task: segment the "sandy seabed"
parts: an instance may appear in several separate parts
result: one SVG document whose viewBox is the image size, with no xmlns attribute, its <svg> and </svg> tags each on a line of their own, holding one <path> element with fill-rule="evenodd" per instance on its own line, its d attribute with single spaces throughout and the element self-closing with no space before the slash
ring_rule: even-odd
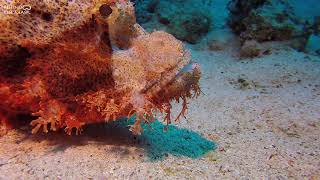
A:
<svg viewBox="0 0 320 180">
<path fill-rule="evenodd" d="M 104 178 L 117 179 L 283 179 L 320 179 L 320 58 L 295 51 L 288 48 L 273 49 L 272 54 L 249 60 L 239 60 L 232 49 L 214 52 L 191 50 L 193 58 L 202 65 L 203 75 L 201 82 L 203 94 L 197 99 L 190 102 L 186 120 L 181 120 L 176 126 L 191 130 L 216 143 L 217 148 L 197 158 L 170 155 L 158 160 L 151 160 L 146 156 L 145 149 L 139 146 L 139 142 L 126 129 L 112 130 L 107 131 L 103 125 L 95 125 L 86 129 L 81 136 L 67 136 L 63 132 L 35 135 L 31 135 L 29 126 L 10 131 L 7 135 L 0 137 L 0 179 L 100 179 Z M 176 105 L 173 111 L 178 111 L 180 106 Z"/>
</svg>

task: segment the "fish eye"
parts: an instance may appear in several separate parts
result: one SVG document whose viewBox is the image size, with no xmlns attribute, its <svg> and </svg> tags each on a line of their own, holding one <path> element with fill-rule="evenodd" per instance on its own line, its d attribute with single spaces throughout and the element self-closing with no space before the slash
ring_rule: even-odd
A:
<svg viewBox="0 0 320 180">
<path fill-rule="evenodd" d="M 104 4 L 100 6 L 99 11 L 102 17 L 107 18 L 112 12 L 112 10 L 110 6 L 106 4 Z"/>
</svg>

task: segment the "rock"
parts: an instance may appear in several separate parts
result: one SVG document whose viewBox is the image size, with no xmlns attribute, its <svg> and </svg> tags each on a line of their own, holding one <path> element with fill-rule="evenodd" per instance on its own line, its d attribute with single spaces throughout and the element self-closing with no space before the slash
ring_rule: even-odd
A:
<svg viewBox="0 0 320 180">
<path fill-rule="evenodd" d="M 254 40 L 247 40 L 242 46 L 240 50 L 240 58 L 253 58 L 259 56 L 261 53 L 261 48 L 259 44 Z"/>
<path fill-rule="evenodd" d="M 313 30 L 314 28 L 314 33 L 316 34 L 320 34 L 320 16 L 316 16 L 314 19 Z"/>
<path fill-rule="evenodd" d="M 158 5 L 159 1 L 160 0 L 134 0 L 136 1 L 132 1 L 135 3 L 136 13 L 137 22 L 143 24 L 148 22 L 152 19 L 155 8 Z"/>
<path fill-rule="evenodd" d="M 162 0 L 155 9 L 159 22 L 163 24 L 167 27 L 167 31 L 172 34 L 177 38 L 184 41 L 194 44 L 209 32 L 212 21 L 209 15 L 209 9 L 203 8 L 199 8 L 194 4 L 201 4 L 199 6 L 206 6 L 200 2 L 195 2 L 194 0 L 180 1 L 174 1 Z"/>
<path fill-rule="evenodd" d="M 230 12 L 228 23 L 235 33 L 239 35 L 242 42 L 253 39 L 259 42 L 270 41 L 278 41 L 291 40 L 295 39 L 299 41 L 304 41 L 309 38 L 310 33 L 308 25 L 296 16 L 293 10 L 288 1 L 280 0 L 267 1 L 267 0 L 233 0 L 229 3 L 228 8 Z"/>
<path fill-rule="evenodd" d="M 306 52 L 316 55 L 320 55 L 320 35 L 318 35 L 312 34 L 309 38 L 307 42 L 306 48 Z"/>
<path fill-rule="evenodd" d="M 209 33 L 206 37 L 203 44 L 205 44 L 208 50 L 213 51 L 219 51 L 227 49 L 228 47 L 232 47 L 231 48 L 236 46 L 237 47 L 239 46 L 238 39 L 229 29 L 221 29 L 217 30 L 214 30 Z"/>
<path fill-rule="evenodd" d="M 186 0 L 186 1 L 156 0 L 136 0 L 136 7 L 137 11 L 136 14 L 138 22 L 142 23 L 146 23 L 154 19 L 163 26 L 163 29 L 172 34 L 177 38 L 184 41 L 194 44 L 196 43 L 204 36 L 209 32 L 212 25 L 212 17 L 209 5 L 211 1 Z"/>
<path fill-rule="evenodd" d="M 200 12 L 193 12 L 195 13 L 185 15 L 183 16 L 177 16 L 173 17 L 171 22 L 168 26 L 168 31 L 174 35 L 177 38 L 181 40 L 186 41 L 192 44 L 193 44 L 197 43 L 199 39 L 209 32 L 211 21 L 204 13 Z"/>
<path fill-rule="evenodd" d="M 243 24 L 243 20 L 250 15 L 251 12 L 257 8 L 261 6 L 265 3 L 265 0 L 242 0 L 244 1 L 237 0 L 233 0 L 229 2 L 228 7 L 228 8 L 230 12 L 230 16 L 228 22 L 229 26 L 238 34 L 245 30 L 245 24 Z"/>
<path fill-rule="evenodd" d="M 221 51 L 225 49 L 226 45 L 224 42 L 221 42 L 217 40 L 213 40 L 209 42 L 208 45 L 208 49 L 211 51 Z"/>
</svg>

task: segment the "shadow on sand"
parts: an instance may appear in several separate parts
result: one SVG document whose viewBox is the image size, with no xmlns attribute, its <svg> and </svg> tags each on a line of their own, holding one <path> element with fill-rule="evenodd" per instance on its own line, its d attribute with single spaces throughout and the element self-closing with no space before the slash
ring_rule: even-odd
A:
<svg viewBox="0 0 320 180">
<path fill-rule="evenodd" d="M 144 124 L 143 125 L 144 132 L 139 136 L 134 136 L 129 130 L 129 125 L 133 124 L 134 120 L 123 119 L 111 123 L 99 124 L 95 124 L 86 126 L 82 134 L 77 136 L 76 135 L 68 136 L 62 131 L 45 134 L 39 133 L 35 135 L 30 135 L 30 129 L 24 130 L 25 136 L 16 143 L 18 143 L 28 139 L 39 142 L 46 140 L 55 147 L 49 152 L 51 153 L 62 152 L 72 146 L 82 146 L 94 142 L 94 144 L 105 145 L 112 145 L 115 151 L 120 151 L 124 153 L 128 151 L 128 147 L 134 147 L 143 148 L 147 156 L 151 161 L 160 160 L 169 155 L 190 157 L 191 158 L 198 158 L 210 151 L 216 149 L 215 143 L 206 139 L 193 131 L 179 128 L 173 125 L 169 125 L 166 131 L 163 130 L 167 127 L 160 122 L 158 120 L 150 125 Z"/>
</svg>

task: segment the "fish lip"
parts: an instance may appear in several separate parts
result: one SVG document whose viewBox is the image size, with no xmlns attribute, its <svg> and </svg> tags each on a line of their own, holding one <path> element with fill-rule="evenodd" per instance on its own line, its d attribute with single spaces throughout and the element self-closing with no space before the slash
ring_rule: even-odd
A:
<svg viewBox="0 0 320 180">
<path fill-rule="evenodd" d="M 182 66 L 179 69 L 176 73 L 172 72 L 169 72 L 169 74 L 172 73 L 173 77 L 172 77 L 163 83 L 159 82 L 162 80 L 158 80 L 154 81 L 147 86 L 139 92 L 144 93 L 157 94 L 157 91 L 173 84 L 178 83 L 184 82 L 184 83 L 188 82 L 192 84 L 193 84 L 197 83 L 200 78 L 201 74 L 201 69 L 199 64 L 195 62 L 189 62 L 185 64 L 187 65 Z M 186 78 L 191 78 L 189 77 L 194 77 L 192 81 L 187 80 Z M 159 90 L 157 90 L 153 91 L 154 88 Z M 166 74 L 164 73 L 163 75 L 165 76 Z M 154 93 L 149 93 L 152 92 Z"/>
<path fill-rule="evenodd" d="M 176 77 L 178 77 L 186 73 L 191 73 L 193 75 L 200 75 L 201 73 L 201 67 L 199 63 L 195 62 L 190 62 L 190 63 L 184 66 L 176 75 Z"/>
</svg>

